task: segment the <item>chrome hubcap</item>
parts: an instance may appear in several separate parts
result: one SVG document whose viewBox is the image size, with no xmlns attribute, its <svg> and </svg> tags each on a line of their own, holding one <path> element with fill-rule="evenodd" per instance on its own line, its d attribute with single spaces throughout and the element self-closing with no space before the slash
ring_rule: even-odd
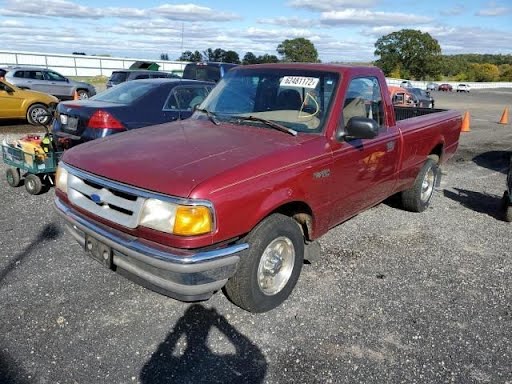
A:
<svg viewBox="0 0 512 384">
<path fill-rule="evenodd" d="M 265 249 L 259 263 L 258 270 L 258 286 L 265 295 L 275 295 L 283 289 L 289 280 L 293 269 L 295 258 L 295 250 L 292 242 L 289 238 L 281 236 L 273 240 Z"/>
<path fill-rule="evenodd" d="M 36 122 L 45 123 L 48 118 L 46 115 L 46 110 L 42 108 L 36 108 L 31 111 L 31 116 L 32 120 Z"/>
<path fill-rule="evenodd" d="M 435 174 L 433 168 L 430 168 L 425 176 L 422 184 L 421 199 L 424 202 L 428 202 L 433 192 L 435 180 Z"/>
</svg>

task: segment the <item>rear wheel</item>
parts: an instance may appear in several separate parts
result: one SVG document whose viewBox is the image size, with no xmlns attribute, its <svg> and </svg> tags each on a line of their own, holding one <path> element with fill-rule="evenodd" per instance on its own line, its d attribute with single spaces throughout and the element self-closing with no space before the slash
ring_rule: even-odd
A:
<svg viewBox="0 0 512 384">
<path fill-rule="evenodd" d="M 406 190 L 401 193 L 402 204 L 405 209 L 414 212 L 423 212 L 429 205 L 437 183 L 438 173 L 437 164 L 438 160 L 437 156 L 432 156 L 427 159 L 420 171 L 413 185 L 410 189 Z"/>
<path fill-rule="evenodd" d="M 17 187 L 21 184 L 21 180 L 20 173 L 18 168 L 8 168 L 6 171 L 6 177 L 8 184 L 12 187 Z"/>
<path fill-rule="evenodd" d="M 225 286 L 225 293 L 230 300 L 241 308 L 251 312 L 265 312 L 278 306 L 287 299 L 296 284 L 302 268 L 304 253 L 304 241 L 302 233 L 297 222 L 287 216 L 279 214 L 273 214 L 264 220 L 250 232 L 246 239 L 249 244 L 249 248 L 238 264 L 237 271 Z"/>
<path fill-rule="evenodd" d="M 45 105 L 41 104 L 33 104 L 28 108 L 26 117 L 28 122 L 33 125 L 37 125 L 44 124 L 48 123 L 51 118 L 48 109 Z"/>
<path fill-rule="evenodd" d="M 37 195 L 41 192 L 43 188 L 43 184 L 39 176 L 32 174 L 30 174 L 26 176 L 25 181 L 25 187 L 28 193 L 32 194 L 33 195 Z"/>
<path fill-rule="evenodd" d="M 80 99 L 88 99 L 89 97 L 89 93 L 85 90 L 78 90 L 77 92 L 79 100 Z"/>
</svg>

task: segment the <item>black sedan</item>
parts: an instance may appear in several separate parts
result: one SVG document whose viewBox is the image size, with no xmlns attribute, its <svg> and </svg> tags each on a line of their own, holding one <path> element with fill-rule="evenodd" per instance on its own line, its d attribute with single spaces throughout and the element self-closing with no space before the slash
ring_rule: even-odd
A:
<svg viewBox="0 0 512 384">
<path fill-rule="evenodd" d="M 424 90 L 419 88 L 407 88 L 407 91 L 411 93 L 414 97 L 414 102 L 416 107 L 427 108 L 434 108 L 434 98 L 430 96 L 430 94 Z"/>
<path fill-rule="evenodd" d="M 87 100 L 78 100 L 58 103 L 56 116 L 52 129 L 55 137 L 63 149 L 88 141 L 120 132 L 187 118 L 191 116 L 196 106 L 200 104 L 215 85 L 215 83 L 201 81 L 177 79 L 145 79 L 122 83 L 103 92 Z"/>
</svg>

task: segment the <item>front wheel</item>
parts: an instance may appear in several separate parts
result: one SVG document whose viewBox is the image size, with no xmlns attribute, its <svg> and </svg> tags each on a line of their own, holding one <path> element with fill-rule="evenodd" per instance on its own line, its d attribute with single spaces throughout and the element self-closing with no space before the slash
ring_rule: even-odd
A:
<svg viewBox="0 0 512 384">
<path fill-rule="evenodd" d="M 235 274 L 227 283 L 224 289 L 225 294 L 233 303 L 250 312 L 266 312 L 278 306 L 287 299 L 298 281 L 303 263 L 304 251 L 304 238 L 298 223 L 294 220 L 282 214 L 274 214 L 265 219 L 250 232 L 246 239 L 249 244 L 249 248 L 241 258 Z"/>
<path fill-rule="evenodd" d="M 47 124 L 51 118 L 51 116 L 46 106 L 42 104 L 33 104 L 28 108 L 26 117 L 28 122 L 32 125 L 36 125 Z"/>
<path fill-rule="evenodd" d="M 28 193 L 32 194 L 33 195 L 37 195 L 42 191 L 43 185 L 42 181 L 39 176 L 38 176 L 34 174 L 30 174 L 26 176 L 25 181 L 25 187 Z"/>
<path fill-rule="evenodd" d="M 416 178 L 413 186 L 409 189 L 402 192 L 401 195 L 402 204 L 405 209 L 414 212 L 422 212 L 429 206 L 437 181 L 439 175 L 437 161 L 437 155 L 435 158 L 431 157 L 427 158 L 427 159 Z"/>
</svg>

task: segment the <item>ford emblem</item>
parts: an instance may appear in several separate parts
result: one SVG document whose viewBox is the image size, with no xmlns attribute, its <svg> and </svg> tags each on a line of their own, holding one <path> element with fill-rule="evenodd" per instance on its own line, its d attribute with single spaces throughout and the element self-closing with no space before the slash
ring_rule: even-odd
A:
<svg viewBox="0 0 512 384">
<path fill-rule="evenodd" d="M 102 202 L 102 201 L 101 197 L 97 194 L 93 194 L 89 197 L 91 197 L 91 200 L 97 204 L 101 204 Z"/>
</svg>

